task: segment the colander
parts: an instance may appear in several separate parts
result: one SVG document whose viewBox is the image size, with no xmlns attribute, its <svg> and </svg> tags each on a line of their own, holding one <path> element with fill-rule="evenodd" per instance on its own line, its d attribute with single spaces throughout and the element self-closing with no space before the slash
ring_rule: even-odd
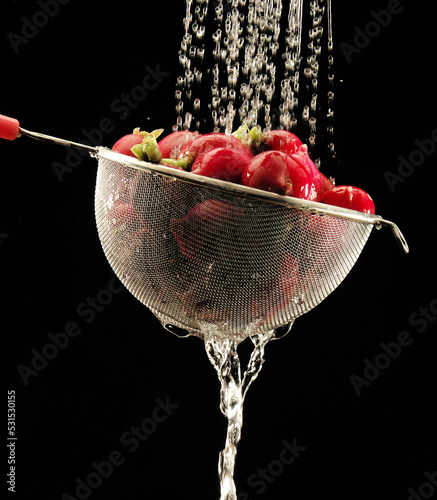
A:
<svg viewBox="0 0 437 500">
<path fill-rule="evenodd" d="M 248 388 L 258 375 L 263 365 L 265 347 L 268 342 L 287 333 L 295 319 L 314 308 L 340 284 L 355 264 L 373 228 L 389 227 L 405 253 L 410 250 L 397 225 L 378 216 L 280 195 L 205 177 L 121 155 L 103 147 L 92 147 L 21 129 L 18 120 L 0 116 L 0 137 L 11 140 L 22 135 L 88 151 L 98 162 L 95 202 L 95 211 L 98 233 L 105 255 L 116 274 L 130 292 L 152 311 L 166 329 L 181 337 L 196 336 L 204 339 L 207 355 L 216 371 L 221 385 L 220 407 L 228 422 L 225 448 L 219 455 L 220 500 L 237 500 L 237 494 L 233 478 L 238 443 L 241 435 L 244 399 Z M 248 337 L 252 340 L 254 347 L 245 374 L 241 373 L 237 345 Z"/>
<path fill-rule="evenodd" d="M 20 135 L 86 150 L 99 161 L 95 197 L 95 211 L 98 233 L 106 257 L 116 274 L 128 290 L 154 313 L 165 328 L 181 337 L 193 335 L 204 338 L 205 334 L 241 341 L 248 337 L 276 330 L 281 331 L 298 317 L 312 309 L 329 295 L 343 280 L 355 264 L 373 228 L 390 227 L 402 250 L 408 254 L 408 246 L 397 225 L 378 216 L 281 195 L 197 175 L 169 167 L 145 162 L 116 153 L 103 147 L 93 147 L 21 129 L 17 120 L 2 116 L 0 120 L 0 138 L 13 139 Z"/>
</svg>

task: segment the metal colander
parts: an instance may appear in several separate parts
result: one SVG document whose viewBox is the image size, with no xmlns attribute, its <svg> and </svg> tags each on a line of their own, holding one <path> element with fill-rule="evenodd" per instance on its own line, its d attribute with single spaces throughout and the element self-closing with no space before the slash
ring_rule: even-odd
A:
<svg viewBox="0 0 437 500">
<path fill-rule="evenodd" d="M 142 161 L 116 153 L 103 147 L 94 147 L 23 129 L 16 119 L 0 115 L 0 137 L 9 140 L 24 136 L 86 151 L 99 160 L 95 198 L 95 209 L 98 232 L 106 257 L 117 275 L 129 291 L 151 310 L 166 328 L 180 336 L 196 335 L 202 337 L 213 335 L 239 342 L 249 336 L 270 332 L 290 324 L 298 317 L 312 309 L 331 293 L 347 275 L 357 260 L 373 227 L 389 226 L 401 247 L 408 254 L 408 246 L 396 224 L 377 216 L 266 192 Z"/>
<path fill-rule="evenodd" d="M 279 328 L 312 309 L 331 293 L 347 275 L 357 260 L 374 226 L 390 225 L 401 244 L 406 245 L 397 227 L 392 223 L 375 216 L 278 195 L 199 176 L 170 168 L 141 162 L 102 148 L 98 152 L 99 164 L 96 188 L 95 207 L 98 232 L 106 257 L 119 278 L 130 292 L 153 312 L 165 327 L 181 336 L 192 335 L 203 337 L 207 333 L 238 340 Z"/>
</svg>

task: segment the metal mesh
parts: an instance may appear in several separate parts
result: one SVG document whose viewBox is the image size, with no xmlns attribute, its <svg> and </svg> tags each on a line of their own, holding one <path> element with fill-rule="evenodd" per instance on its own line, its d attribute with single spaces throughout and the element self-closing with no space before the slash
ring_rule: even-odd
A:
<svg viewBox="0 0 437 500">
<path fill-rule="evenodd" d="M 340 284 L 357 260 L 372 230 L 372 225 L 325 215 L 314 214 L 296 208 L 283 206 L 185 182 L 179 179 L 142 171 L 101 157 L 99 161 L 95 203 L 98 232 L 106 257 L 117 275 L 129 291 L 152 311 L 165 327 L 200 336 L 212 331 L 222 336 L 240 339 L 272 330 L 287 324 L 316 306 Z"/>
</svg>

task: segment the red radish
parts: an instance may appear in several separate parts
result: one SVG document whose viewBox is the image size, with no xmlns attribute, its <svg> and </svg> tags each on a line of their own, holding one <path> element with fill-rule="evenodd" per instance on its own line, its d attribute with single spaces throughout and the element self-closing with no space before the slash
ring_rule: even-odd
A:
<svg viewBox="0 0 437 500">
<path fill-rule="evenodd" d="M 373 201 L 369 194 L 363 190 L 359 188 L 351 186 L 337 186 L 332 189 L 325 192 L 322 198 L 322 203 L 324 203 L 354 210 L 371 214 L 375 214 L 375 206 Z"/>
<path fill-rule="evenodd" d="M 290 301 L 296 298 L 296 291 L 299 275 L 298 259 L 290 254 L 285 254 L 282 259 L 281 265 L 277 276 L 277 280 L 275 284 L 275 291 L 278 295 L 278 304 L 284 307 L 289 307 Z"/>
<path fill-rule="evenodd" d="M 244 210 L 241 208 L 228 202 L 214 199 L 207 199 L 196 204 L 184 217 L 171 219 L 170 224 L 171 231 L 178 245 L 180 251 L 186 258 L 193 259 L 199 256 L 203 247 L 208 240 L 211 231 L 217 236 L 223 228 L 223 221 L 226 220 L 230 224 L 236 223 L 244 214 Z"/>
<path fill-rule="evenodd" d="M 158 142 L 158 146 L 161 152 L 163 158 L 173 159 L 177 158 L 178 155 L 182 148 L 193 141 L 199 134 L 197 132 L 183 131 L 178 131 L 170 134 L 165 137 Z"/>
<path fill-rule="evenodd" d="M 332 182 L 320 172 L 315 164 L 309 156 L 307 146 L 302 144 L 296 152 L 290 155 L 298 163 L 308 172 L 312 180 L 311 196 L 308 199 L 312 201 L 320 202 L 324 192 L 334 187 L 334 183 Z"/>
<path fill-rule="evenodd" d="M 311 191 L 308 200 L 320 202 L 322 197 L 323 191 L 323 187 L 321 174 L 316 166 L 309 156 L 307 150 L 307 146 L 302 146 L 295 152 L 289 156 L 306 170 L 311 180 Z"/>
<path fill-rule="evenodd" d="M 269 150 L 275 150 L 284 152 L 288 154 L 296 152 L 302 144 L 301 140 L 294 134 L 285 130 L 271 130 L 263 132 L 259 125 L 255 126 L 250 129 L 248 128 L 247 124 L 243 124 L 232 134 L 251 149 L 255 155 Z"/>
<path fill-rule="evenodd" d="M 177 158 L 186 158 L 190 161 L 193 162 L 199 155 L 204 154 L 213 149 L 221 147 L 233 148 L 242 152 L 250 159 L 253 155 L 247 146 L 243 144 L 240 140 L 233 136 L 222 133 L 210 133 L 198 137 L 184 147 L 179 154 Z"/>
<path fill-rule="evenodd" d="M 258 155 L 253 158 L 243 172 L 242 177 L 242 184 L 252 187 L 276 193 L 300 198 L 307 199 L 311 196 L 311 190 L 312 182 L 310 177 L 306 170 L 298 163 L 285 153 L 278 151 L 267 151 Z"/>
<path fill-rule="evenodd" d="M 138 133 L 132 133 L 134 134 L 129 134 L 122 137 L 116 142 L 112 148 L 113 151 L 132 157 L 137 158 L 137 157 L 131 150 L 132 147 L 143 142 L 144 136 Z"/>
<path fill-rule="evenodd" d="M 124 136 L 115 143 L 113 147 L 113 151 L 145 161 L 149 161 L 154 163 L 158 163 L 161 161 L 162 157 L 161 153 L 158 147 L 157 139 L 163 131 L 163 129 L 159 129 L 155 130 L 150 133 L 142 131 L 138 127 L 132 132 L 134 133 Z"/>
<path fill-rule="evenodd" d="M 288 154 L 296 153 L 302 144 L 302 143 L 298 137 L 294 134 L 288 131 L 284 130 L 272 130 L 263 134 L 263 137 L 260 144 L 262 151 L 269 150 L 276 150 L 284 152 Z"/>
<path fill-rule="evenodd" d="M 136 211 L 132 203 L 126 202 L 116 202 L 112 208 L 109 215 L 112 224 L 118 228 L 121 227 L 125 228 L 130 225 L 134 224 L 137 217 Z"/>
<path fill-rule="evenodd" d="M 219 179 L 236 183 L 240 183 L 243 170 L 248 164 L 250 160 L 246 154 L 236 149 L 224 147 L 212 149 L 212 150 L 198 157 L 193 164 L 191 171 L 192 173 L 209 177 Z"/>
</svg>

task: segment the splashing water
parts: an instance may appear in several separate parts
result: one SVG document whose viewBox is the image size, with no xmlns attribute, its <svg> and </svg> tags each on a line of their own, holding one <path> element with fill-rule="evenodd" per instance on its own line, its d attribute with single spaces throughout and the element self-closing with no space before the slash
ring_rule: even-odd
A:
<svg viewBox="0 0 437 500">
<path fill-rule="evenodd" d="M 250 127 L 259 125 L 265 130 L 280 128 L 293 131 L 309 146 L 309 153 L 320 167 L 321 157 L 335 158 L 333 118 L 334 88 L 332 14 L 331 0 L 289 0 L 288 9 L 283 9 L 283 0 L 187 0 L 183 36 L 179 57 L 181 72 L 176 83 L 176 123 L 173 130 L 193 129 L 203 132 L 210 131 L 230 133 L 244 122 Z"/>
<path fill-rule="evenodd" d="M 186 0 L 186 13 L 183 22 L 185 32 L 181 43 L 181 47 L 179 51 L 179 62 L 182 72 L 177 79 L 175 96 L 176 98 L 176 112 L 177 116 L 176 123 L 172 130 L 189 130 L 194 121 L 197 131 L 200 126 L 199 116 L 200 106 L 200 100 L 198 96 L 193 97 L 193 92 L 195 92 L 202 86 L 203 76 L 201 69 L 205 55 L 205 46 L 204 42 L 206 29 L 205 23 L 208 12 L 208 0 L 195 0 L 194 5 L 192 0 Z"/>
<path fill-rule="evenodd" d="M 333 117 L 334 89 L 332 15 L 331 0 L 312 0 L 305 3 L 310 8 L 304 9 L 304 0 L 289 0 L 288 11 L 284 15 L 283 0 L 186 0 L 185 30 L 179 53 L 181 73 L 176 82 L 176 123 L 172 129 L 224 132 L 229 134 L 243 122 L 249 127 L 260 125 L 265 131 L 277 128 L 294 131 L 308 146 L 310 155 L 320 169 L 321 156 L 335 158 Z M 222 500 L 237 500 L 233 476 L 243 420 L 243 404 L 248 388 L 257 377 L 264 362 L 264 352 L 266 343 L 289 332 L 291 324 L 281 330 L 251 337 L 254 347 L 246 371 L 242 376 L 236 341 L 226 338 L 208 328 L 204 336 L 206 352 L 217 373 L 221 385 L 220 408 L 228 422 L 226 444 L 219 457 L 219 475 Z M 319 142 L 326 145 L 325 152 L 318 146 Z M 327 75 L 327 80 L 323 81 L 322 75 Z M 204 74 L 201 68 L 208 68 Z"/>
<path fill-rule="evenodd" d="M 228 421 L 226 444 L 219 457 L 219 475 L 221 491 L 220 500 L 233 500 L 237 499 L 234 478 L 234 471 L 238 444 L 240 440 L 243 420 L 243 405 L 245 396 L 249 387 L 257 377 L 264 362 L 264 350 L 267 343 L 275 337 L 275 331 L 251 337 L 254 347 L 245 372 L 242 378 L 239 357 L 237 351 L 237 342 L 220 338 L 211 333 L 205 336 L 205 345 L 207 354 L 218 375 L 221 384 L 220 403 L 220 409 Z"/>
<path fill-rule="evenodd" d="M 303 0 L 299 0 L 290 2 L 288 18 L 288 27 L 285 41 L 286 47 L 283 56 L 285 61 L 284 68 L 284 78 L 281 82 L 281 102 L 279 107 L 280 117 L 280 126 L 287 130 L 296 129 L 297 123 L 297 115 L 299 99 L 299 76 L 301 53 L 302 31 Z"/>
<path fill-rule="evenodd" d="M 234 480 L 234 474 L 237 452 L 237 447 L 240 440 L 243 421 L 243 404 L 248 390 L 250 386 L 258 376 L 265 361 L 264 355 L 266 346 L 270 341 L 278 339 L 288 334 L 292 326 L 293 322 L 262 334 L 254 335 L 249 338 L 253 344 L 253 349 L 245 371 L 242 376 L 239 356 L 237 350 L 239 342 L 222 336 L 219 331 L 214 331 L 210 324 L 204 335 L 205 348 L 209 359 L 217 373 L 220 384 L 220 410 L 227 419 L 227 433 L 225 447 L 219 454 L 218 468 L 221 494 L 220 500 L 237 500 L 237 495 Z"/>
</svg>

